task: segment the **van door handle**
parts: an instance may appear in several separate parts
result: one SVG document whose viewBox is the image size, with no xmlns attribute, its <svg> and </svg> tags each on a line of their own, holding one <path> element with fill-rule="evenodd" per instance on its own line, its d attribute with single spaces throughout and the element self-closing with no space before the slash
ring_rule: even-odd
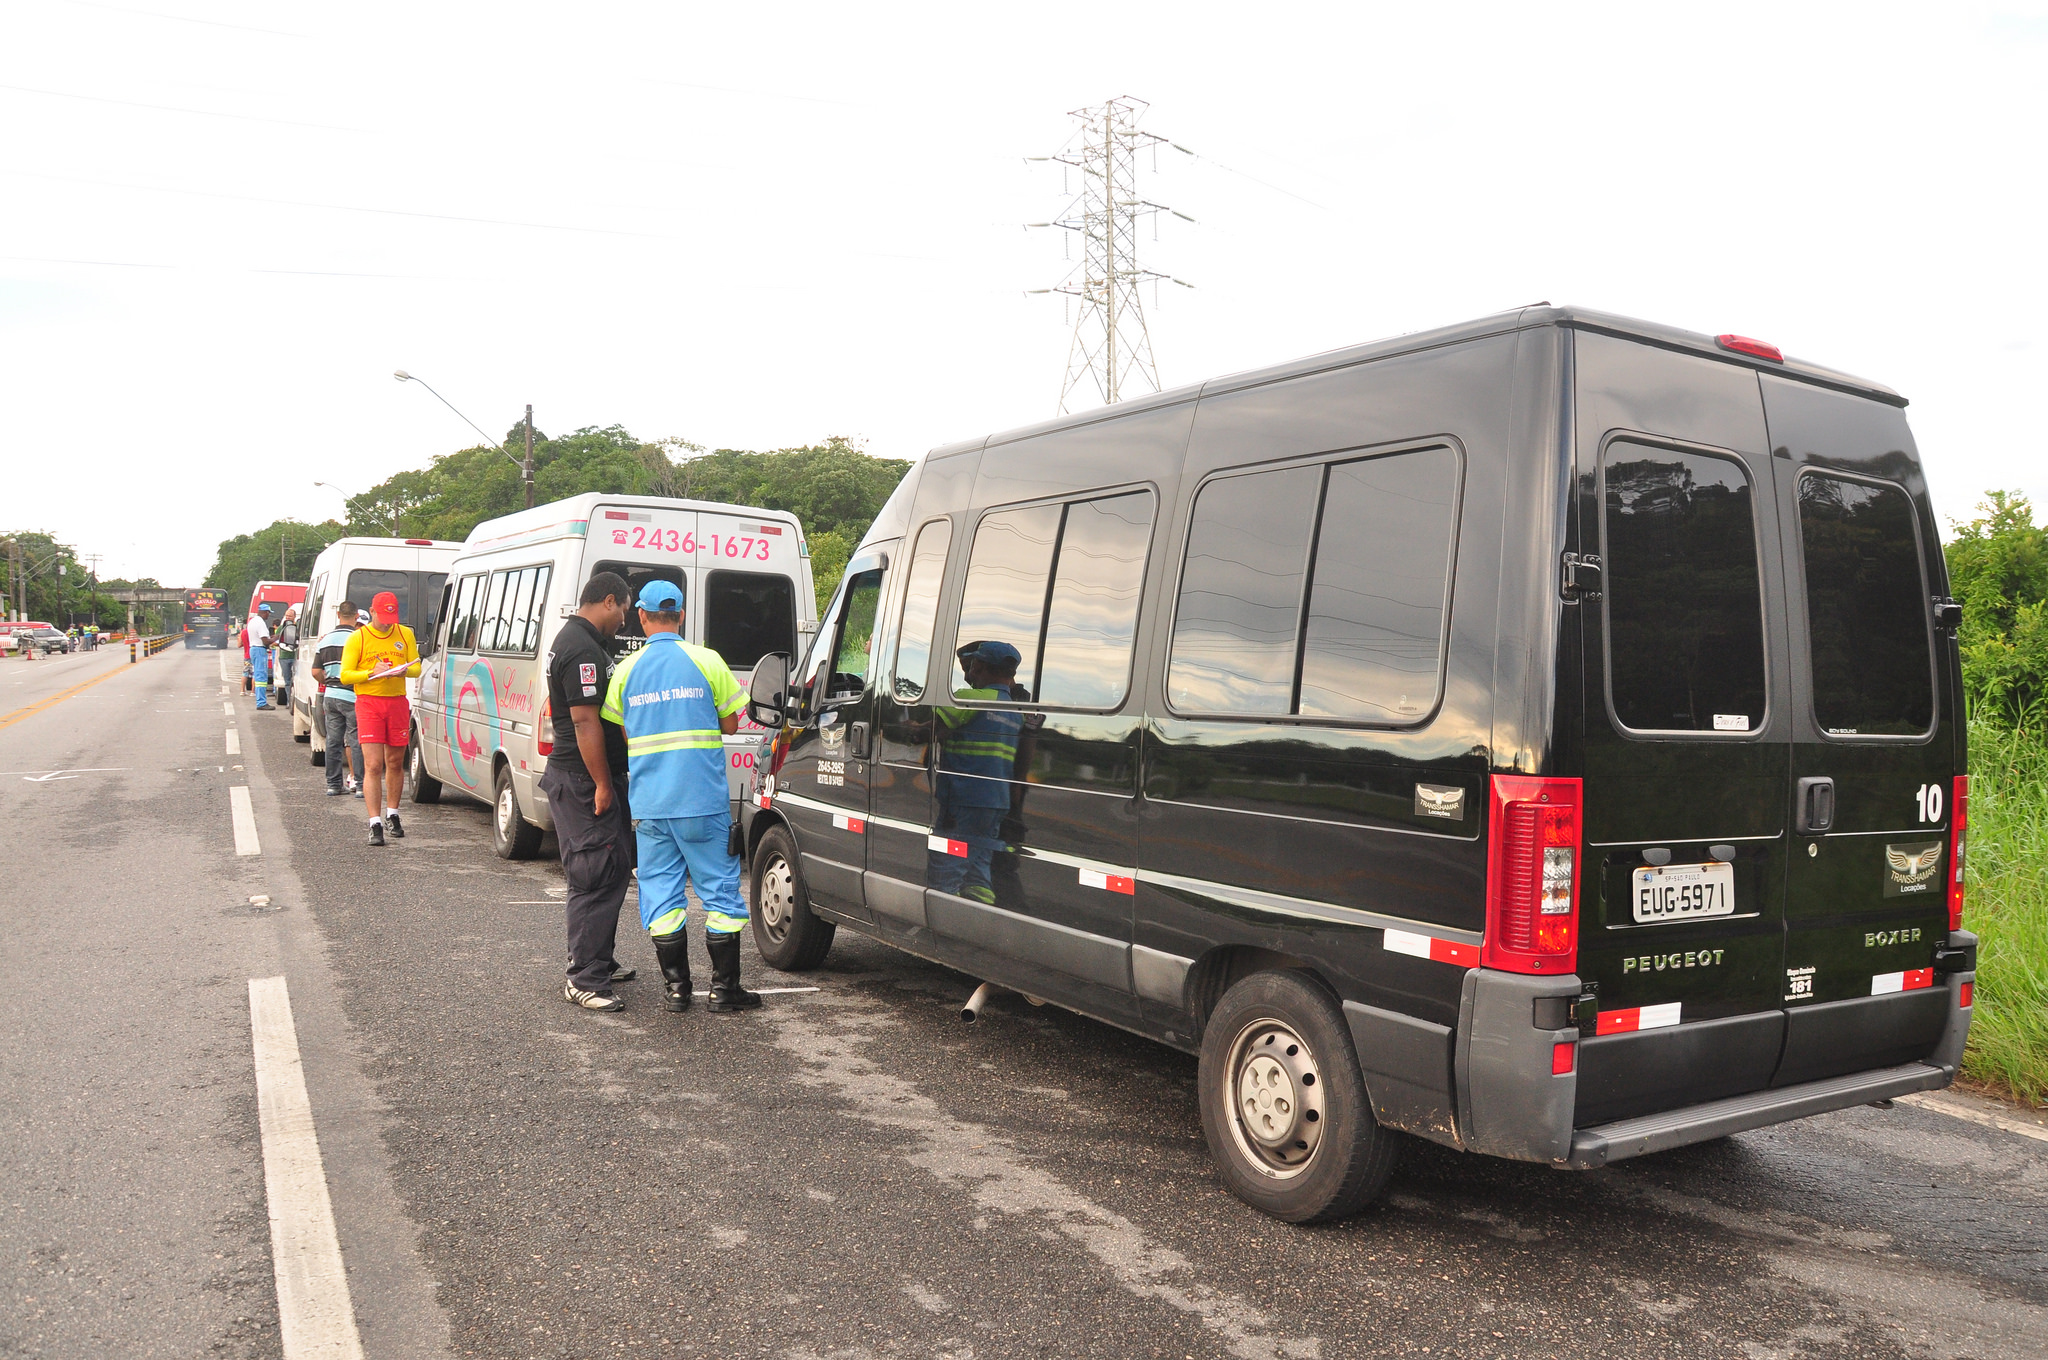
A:
<svg viewBox="0 0 2048 1360">
<path fill-rule="evenodd" d="M 1835 819 L 1835 788 L 1831 777 L 1804 777 L 1798 780 L 1798 794 L 1795 829 L 1804 834 L 1821 834 L 1830 830 Z"/>
<path fill-rule="evenodd" d="M 868 759 L 868 749 L 870 726 L 869 722 L 854 722 L 849 725 L 849 742 L 850 752 L 855 758 Z"/>
</svg>

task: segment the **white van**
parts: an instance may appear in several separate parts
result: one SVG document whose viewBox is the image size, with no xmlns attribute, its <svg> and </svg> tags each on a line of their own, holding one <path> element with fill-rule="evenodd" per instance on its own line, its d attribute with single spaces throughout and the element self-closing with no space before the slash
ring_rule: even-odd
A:
<svg viewBox="0 0 2048 1360">
<path fill-rule="evenodd" d="M 815 630 L 816 609 L 808 546 L 796 517 L 786 512 L 670 498 L 589 493 L 485 522 L 475 527 L 450 570 L 439 629 L 419 637 L 426 658 L 415 702 L 408 771 L 414 801 L 433 802 L 448 788 L 492 805 L 494 845 L 501 858 L 531 858 L 551 825 L 546 800 L 536 787 L 551 749 L 552 728 L 543 662 L 564 619 L 575 612 L 583 586 L 596 572 L 616 571 L 636 592 L 651 579 L 670 579 L 685 592 L 685 639 L 719 652 L 743 686 L 761 655 L 796 652 Z M 744 718 L 740 732 L 726 738 L 729 780 L 737 806 L 767 733 Z M 620 639 L 627 651 L 645 643 L 631 610 Z"/>
<path fill-rule="evenodd" d="M 313 765 L 325 764 L 324 726 L 318 685 L 311 668 L 321 637 L 336 626 L 338 604 L 345 600 L 356 603 L 366 620 L 372 597 L 388 590 L 398 599 L 400 622 L 413 629 L 423 648 L 435 625 L 451 563 L 462 549 L 460 544 L 423 538 L 385 538 L 353 537 L 333 541 L 315 561 L 300 614 L 301 637 L 291 697 L 292 733 L 296 740 L 311 742 Z"/>
</svg>

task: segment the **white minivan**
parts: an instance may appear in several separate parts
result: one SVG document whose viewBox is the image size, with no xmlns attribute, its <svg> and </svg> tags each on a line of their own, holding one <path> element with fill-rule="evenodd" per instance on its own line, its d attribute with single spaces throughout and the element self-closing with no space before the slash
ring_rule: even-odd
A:
<svg viewBox="0 0 2048 1360">
<path fill-rule="evenodd" d="M 502 858 L 532 858 L 551 822 L 545 798 L 536 787 L 552 745 L 544 662 L 563 620 L 575 612 L 584 583 L 601 571 L 617 572 L 636 593 L 650 580 L 670 579 L 685 593 L 685 640 L 717 650 L 743 686 L 760 656 L 797 653 L 817 625 L 809 550 L 797 518 L 788 512 L 660 497 L 589 493 L 480 523 L 449 570 L 438 629 L 419 638 L 426 657 L 415 703 L 407 778 L 416 802 L 433 802 L 449 789 L 491 804 L 494 846 Z M 744 718 L 740 732 L 726 738 L 729 784 L 735 804 L 743 796 L 766 733 Z M 631 610 L 620 639 L 626 651 L 645 643 Z"/>
<path fill-rule="evenodd" d="M 423 648 L 433 631 L 451 563 L 461 550 L 460 544 L 423 538 L 385 538 L 351 537 L 333 541 L 315 561 L 300 614 L 301 637 L 291 698 L 292 735 L 311 744 L 313 765 L 325 764 L 324 726 L 318 680 L 311 673 L 320 638 L 336 626 L 337 606 L 345 600 L 355 603 L 366 620 L 372 597 L 388 590 L 397 598 L 401 623 L 413 629 Z"/>
</svg>

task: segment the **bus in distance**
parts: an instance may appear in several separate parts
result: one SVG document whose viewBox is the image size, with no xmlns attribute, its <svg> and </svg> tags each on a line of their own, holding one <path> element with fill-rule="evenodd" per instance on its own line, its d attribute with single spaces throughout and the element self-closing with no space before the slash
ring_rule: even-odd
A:
<svg viewBox="0 0 2048 1360">
<path fill-rule="evenodd" d="M 183 622 L 184 644 L 187 649 L 205 648 L 224 649 L 228 646 L 227 601 L 225 589 L 201 588 L 186 591 Z"/>
</svg>

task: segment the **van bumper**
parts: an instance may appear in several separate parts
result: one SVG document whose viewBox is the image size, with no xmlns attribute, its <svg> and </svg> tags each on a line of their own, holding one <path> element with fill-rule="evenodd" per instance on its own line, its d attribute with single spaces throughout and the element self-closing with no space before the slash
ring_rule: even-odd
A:
<svg viewBox="0 0 2048 1360">
<path fill-rule="evenodd" d="M 1572 1169 L 1591 1169 L 1629 1158 L 1901 1095 L 1949 1085 L 1953 1071 L 1921 1061 L 1734 1097 L 1574 1131 L 1565 1166 Z"/>
</svg>

